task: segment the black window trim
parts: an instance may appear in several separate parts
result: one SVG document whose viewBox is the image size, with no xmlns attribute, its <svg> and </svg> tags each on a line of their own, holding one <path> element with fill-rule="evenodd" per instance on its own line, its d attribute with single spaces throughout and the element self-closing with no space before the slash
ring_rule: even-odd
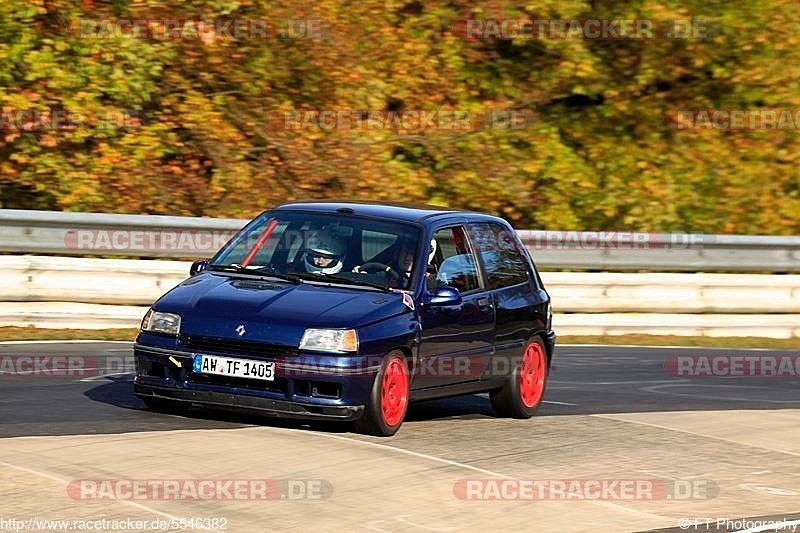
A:
<svg viewBox="0 0 800 533">
<path fill-rule="evenodd" d="M 488 291 L 487 286 L 484 282 L 483 271 L 479 257 L 476 256 L 476 248 L 469 233 L 468 227 L 469 221 L 461 221 L 463 222 L 447 223 L 440 226 L 436 226 L 431 229 L 431 235 L 433 239 L 439 231 L 460 227 L 463 229 L 465 239 L 470 249 L 470 255 L 472 255 L 476 268 L 478 287 L 466 292 L 459 291 L 460 296 L 469 296 Z M 430 294 L 426 286 L 425 289 Z"/>
</svg>

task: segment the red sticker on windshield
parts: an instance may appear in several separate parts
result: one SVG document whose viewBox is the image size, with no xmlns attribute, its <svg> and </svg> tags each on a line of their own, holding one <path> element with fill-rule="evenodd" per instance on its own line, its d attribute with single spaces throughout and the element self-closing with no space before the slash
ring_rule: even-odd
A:
<svg viewBox="0 0 800 533">
<path fill-rule="evenodd" d="M 413 299 L 409 293 L 403 293 L 403 302 L 410 310 L 414 310 L 415 308 Z"/>
</svg>

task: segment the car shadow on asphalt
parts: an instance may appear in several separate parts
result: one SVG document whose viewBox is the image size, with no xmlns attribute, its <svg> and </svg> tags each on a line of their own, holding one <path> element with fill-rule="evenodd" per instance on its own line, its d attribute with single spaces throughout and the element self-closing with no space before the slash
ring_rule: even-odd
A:
<svg viewBox="0 0 800 533">
<path fill-rule="evenodd" d="M 332 433 L 346 433 L 352 431 L 352 424 L 334 421 L 303 420 L 271 416 L 231 409 L 201 408 L 194 407 L 188 411 L 177 414 L 163 413 L 149 410 L 141 400 L 134 395 L 131 376 L 106 376 L 104 381 L 84 392 L 84 396 L 90 400 L 126 410 L 141 412 L 145 416 L 157 417 L 160 429 L 166 424 L 174 429 L 186 429 L 187 424 L 206 421 L 217 423 L 229 423 L 238 427 L 242 425 L 263 426 L 322 431 Z M 407 423 L 421 422 L 438 419 L 460 419 L 493 418 L 494 414 L 488 399 L 485 395 L 471 395 L 466 396 L 412 403 L 405 418 Z"/>
<path fill-rule="evenodd" d="M 192 407 L 189 411 L 178 413 L 165 413 L 149 410 L 142 401 L 134 395 L 131 376 L 120 376 L 118 377 L 107 377 L 108 381 L 84 392 L 88 399 L 124 409 L 139 411 L 144 415 L 173 421 L 176 429 L 186 429 L 187 422 L 191 423 L 204 421 L 230 423 L 233 427 L 250 426 L 267 426 L 291 429 L 301 429 L 339 433 L 343 433 L 351 430 L 349 424 L 335 422 L 302 420 L 264 415 L 232 409 L 202 408 Z"/>
<path fill-rule="evenodd" d="M 676 380 L 671 383 L 658 382 L 654 385 L 637 382 L 586 383 L 568 380 L 586 378 L 559 372 L 554 374 L 537 417 L 644 412 L 725 410 L 736 409 L 774 409 L 780 407 L 796 407 L 799 402 L 794 381 L 778 383 L 773 379 L 748 379 L 746 385 L 735 380 L 705 381 Z M 105 377 L 103 381 L 83 393 L 90 400 L 127 410 L 131 416 L 125 417 L 132 431 L 149 429 L 155 419 L 159 429 L 173 429 L 239 427 L 244 425 L 265 426 L 339 433 L 353 432 L 352 424 L 335 421 L 316 421 L 277 417 L 248 411 L 208 408 L 194 408 L 180 415 L 159 413 L 148 410 L 142 401 L 134 396 L 131 375 Z M 411 403 L 405 421 L 412 424 L 441 419 L 487 419 L 495 417 L 487 393 L 462 396 Z M 739 396 L 750 394 L 746 401 Z"/>
</svg>

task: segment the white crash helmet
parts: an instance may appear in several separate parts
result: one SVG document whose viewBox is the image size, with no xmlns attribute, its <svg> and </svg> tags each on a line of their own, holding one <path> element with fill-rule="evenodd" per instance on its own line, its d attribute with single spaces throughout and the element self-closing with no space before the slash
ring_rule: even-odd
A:
<svg viewBox="0 0 800 533">
<path fill-rule="evenodd" d="M 438 244 L 435 238 L 433 238 L 430 242 L 430 246 L 428 258 L 428 264 L 433 264 L 433 261 L 435 257 L 438 245 Z"/>
<path fill-rule="evenodd" d="M 310 235 L 308 238 L 304 260 L 306 271 L 311 273 L 331 275 L 340 272 L 343 267 L 343 259 L 345 248 L 341 238 L 327 231 L 321 230 Z"/>
</svg>

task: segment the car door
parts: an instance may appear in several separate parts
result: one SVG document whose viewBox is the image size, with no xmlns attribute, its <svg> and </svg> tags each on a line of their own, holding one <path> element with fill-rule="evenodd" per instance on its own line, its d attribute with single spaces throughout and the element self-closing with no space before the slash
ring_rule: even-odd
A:
<svg viewBox="0 0 800 533">
<path fill-rule="evenodd" d="M 419 365 L 415 371 L 414 389 L 432 388 L 479 380 L 491 358 L 494 336 L 494 309 L 490 298 L 486 293 L 474 249 L 463 224 L 438 228 L 433 234 L 432 251 L 426 275 L 426 286 L 420 313 L 422 327 Z M 456 305 L 434 305 L 429 303 L 438 287 L 449 287 L 458 289 L 462 301 Z"/>
<path fill-rule="evenodd" d="M 471 223 L 468 228 L 469 234 L 476 247 L 480 250 L 479 259 L 489 297 L 495 310 L 494 360 L 491 365 L 493 372 L 485 377 L 503 378 L 504 374 L 511 370 L 522 355 L 525 343 L 538 331 L 544 331 L 546 327 L 547 294 L 538 288 L 526 252 L 512 228 L 494 222 Z"/>
</svg>

